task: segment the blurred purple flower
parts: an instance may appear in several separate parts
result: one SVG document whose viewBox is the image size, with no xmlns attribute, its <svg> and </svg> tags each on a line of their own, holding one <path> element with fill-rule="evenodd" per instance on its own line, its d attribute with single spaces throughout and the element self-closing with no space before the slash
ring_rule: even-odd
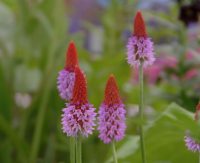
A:
<svg viewBox="0 0 200 163">
<path fill-rule="evenodd" d="M 187 136 L 184 137 L 185 144 L 188 149 L 189 150 L 193 152 L 200 152 L 200 143 L 199 143 L 191 137 L 187 135 Z"/>
<path fill-rule="evenodd" d="M 189 150 L 193 152 L 200 152 L 200 142 L 192 137 L 190 136 L 190 132 L 189 129 L 186 133 L 186 136 L 184 138 L 185 144 L 188 149 Z M 194 115 L 194 119 L 198 124 L 199 118 L 200 106 L 200 102 L 199 101 L 196 107 L 196 111 Z"/>
</svg>

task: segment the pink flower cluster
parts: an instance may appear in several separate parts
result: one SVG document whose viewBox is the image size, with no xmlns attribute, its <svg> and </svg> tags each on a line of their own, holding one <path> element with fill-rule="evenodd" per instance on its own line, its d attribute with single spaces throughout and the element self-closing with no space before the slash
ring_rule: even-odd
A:
<svg viewBox="0 0 200 163">
<path fill-rule="evenodd" d="M 71 42 L 68 49 L 65 69 L 61 70 L 57 79 L 58 88 L 61 98 L 67 100 L 68 102 L 63 110 L 61 121 L 63 131 L 67 136 L 71 136 L 76 137 L 80 134 L 83 136 L 88 137 L 88 135 L 92 134 L 95 126 L 95 122 L 96 116 L 95 109 L 92 104 L 88 103 L 87 90 L 87 84 L 85 76 L 82 70 L 78 66 L 78 61 L 75 47 L 74 43 Z M 126 111 L 124 106 L 119 95 L 117 86 L 114 75 L 111 75 L 107 83 L 105 91 L 105 99 L 101 106 L 100 105 L 98 120 L 98 125 L 99 125 L 98 129 L 100 133 L 99 138 L 105 143 L 109 143 L 113 141 L 117 141 L 121 140 L 124 136 L 126 127 L 125 121 L 125 117 Z"/>
</svg>

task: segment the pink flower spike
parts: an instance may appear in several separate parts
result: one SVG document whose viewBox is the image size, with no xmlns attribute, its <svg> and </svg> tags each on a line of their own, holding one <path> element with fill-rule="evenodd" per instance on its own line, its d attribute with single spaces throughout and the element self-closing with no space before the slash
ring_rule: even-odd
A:
<svg viewBox="0 0 200 163">
<path fill-rule="evenodd" d="M 67 101 L 71 100 L 72 96 L 73 88 L 74 87 L 75 75 L 74 70 L 75 72 L 75 67 L 78 66 L 78 61 L 76 49 L 74 42 L 71 41 L 69 45 L 66 53 L 66 57 L 65 68 L 60 71 L 58 75 L 57 82 L 57 87 L 61 98 Z"/>
<path fill-rule="evenodd" d="M 99 125 L 98 129 L 100 133 L 99 136 L 99 138 L 105 143 L 111 143 L 114 139 L 114 141 L 118 141 L 124 138 L 126 126 L 125 121 L 125 117 L 126 111 L 122 102 L 119 95 L 116 81 L 114 76 L 112 74 L 108 79 L 105 91 L 105 97 L 104 101 L 101 105 L 99 111 L 98 123 Z"/>
<path fill-rule="evenodd" d="M 88 102 L 87 95 L 87 89 L 85 76 L 78 66 L 75 69 L 75 81 L 72 99 L 69 104 L 66 104 L 66 106 L 63 110 L 62 118 L 61 120 L 62 128 L 63 132 L 67 134 L 67 136 L 78 136 L 78 134 L 82 134 L 81 135 L 86 137 L 90 134 L 92 134 L 94 129 L 95 123 L 94 123 L 96 115 L 95 110 L 95 108 Z"/>
<path fill-rule="evenodd" d="M 155 60 L 154 54 L 154 50 L 153 43 L 149 37 L 147 35 L 144 21 L 142 15 L 140 11 L 138 11 L 135 18 L 134 25 L 134 33 L 129 39 L 127 45 L 127 58 L 128 64 L 129 64 L 134 67 L 139 67 L 143 62 L 144 67 L 146 67 L 153 64 Z"/>
</svg>

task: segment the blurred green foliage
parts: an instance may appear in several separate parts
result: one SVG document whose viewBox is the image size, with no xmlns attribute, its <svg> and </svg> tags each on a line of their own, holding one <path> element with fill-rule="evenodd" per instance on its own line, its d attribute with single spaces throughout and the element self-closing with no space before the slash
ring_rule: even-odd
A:
<svg viewBox="0 0 200 163">
<path fill-rule="evenodd" d="M 23 163 L 40 163 L 69 162 L 69 139 L 61 132 L 60 120 L 61 110 L 64 106 L 64 102 L 59 98 L 56 86 L 56 79 L 58 71 L 64 67 L 65 51 L 70 40 L 73 39 L 76 43 L 81 67 L 87 74 L 89 99 L 97 109 L 102 100 L 105 83 L 109 74 L 112 73 L 116 76 L 123 100 L 126 104 L 128 109 L 127 120 L 128 127 L 125 139 L 118 144 L 119 162 L 140 162 L 137 141 L 137 124 L 140 123 L 136 117 L 132 117 L 129 112 L 132 108 L 132 104 L 138 104 L 138 85 L 132 83 L 130 78 L 131 70 L 126 62 L 125 55 L 126 51 L 125 47 L 126 41 L 122 34 L 126 30 L 132 29 L 132 19 L 136 5 L 134 1 L 125 1 L 121 3 L 113 0 L 112 2 L 104 12 L 101 19 L 102 27 L 104 30 L 104 40 L 101 55 L 96 57 L 83 47 L 84 34 L 80 33 L 73 35 L 67 32 L 68 28 L 69 17 L 66 13 L 65 3 L 61 0 L 38 0 L 34 1 L 22 0 L 4 0 L 0 2 L 0 138 L 1 142 L 0 147 L 0 162 L 5 163 L 16 162 Z M 175 83 L 166 76 L 165 80 L 154 86 L 145 86 L 145 101 L 147 106 L 151 106 L 154 112 L 153 116 L 147 117 L 147 123 L 153 123 L 146 133 L 149 162 L 157 162 L 168 159 L 168 162 L 179 163 L 182 158 L 182 163 L 188 163 L 188 160 L 196 161 L 196 156 L 187 151 L 183 144 L 184 130 L 192 128 L 193 124 L 190 113 L 175 105 L 170 105 L 170 108 L 165 109 L 169 102 L 174 101 L 192 110 L 198 99 L 198 95 L 194 92 L 188 96 L 187 92 L 191 85 L 182 80 L 181 87 L 179 83 Z M 161 13 L 158 15 L 152 12 L 145 12 L 144 14 L 146 19 L 153 17 L 165 27 L 160 29 L 149 29 L 149 32 L 156 41 L 161 37 L 169 38 L 174 37 L 179 40 L 179 44 L 171 45 L 172 50 L 177 54 L 171 54 L 180 57 L 180 66 L 178 72 L 183 73 L 185 68 L 184 61 L 181 57 L 189 46 L 185 35 L 186 31 L 177 21 L 177 7 L 173 7 L 169 15 Z M 83 162 L 90 163 L 103 163 L 111 157 L 110 149 L 110 145 L 104 145 L 98 138 L 98 133 L 95 131 L 94 135 L 83 141 Z M 26 107 L 15 102 L 18 95 L 21 98 L 30 98 L 30 103 Z M 171 150 L 170 143 L 177 143 L 177 149 Z M 178 153 L 174 150 L 180 150 L 181 157 L 176 156 Z M 158 56 L 161 53 L 157 47 L 156 52 Z M 92 24 L 89 28 L 95 28 Z M 158 152 L 161 153 L 156 157 Z M 170 125 L 166 125 L 167 121 Z M 168 155 L 172 157 L 165 157 Z"/>
<path fill-rule="evenodd" d="M 166 108 L 164 112 L 153 121 L 148 124 L 145 129 L 145 134 L 147 157 L 148 162 L 154 163 L 163 162 L 171 162 L 175 163 L 184 162 L 198 162 L 198 153 L 189 152 L 185 146 L 184 139 L 186 132 L 186 127 L 190 131 L 199 135 L 200 132 L 199 127 L 194 120 L 194 115 L 177 105 L 173 103 Z M 141 158 L 140 159 L 139 136 L 129 136 L 127 140 L 122 143 L 119 148 L 118 155 L 120 162 L 127 163 L 140 162 Z"/>
</svg>

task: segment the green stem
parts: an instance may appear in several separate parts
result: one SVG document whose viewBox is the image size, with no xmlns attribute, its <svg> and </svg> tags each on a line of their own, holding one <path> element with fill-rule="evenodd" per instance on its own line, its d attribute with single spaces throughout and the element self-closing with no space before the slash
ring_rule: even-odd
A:
<svg viewBox="0 0 200 163">
<path fill-rule="evenodd" d="M 70 163 L 75 163 L 75 138 L 74 137 L 70 137 Z"/>
<path fill-rule="evenodd" d="M 117 158 L 115 146 L 115 142 L 113 140 L 112 145 L 112 149 L 113 157 L 113 161 L 114 163 L 118 163 Z"/>
<path fill-rule="evenodd" d="M 48 82 L 47 82 L 46 86 L 44 90 L 44 94 L 42 96 L 42 100 L 39 108 L 37 117 L 36 122 L 35 130 L 34 131 L 33 140 L 30 153 L 30 163 L 34 163 L 37 162 L 37 158 L 39 150 L 41 139 L 42 132 L 44 121 L 46 114 L 47 107 L 48 101 L 50 94 L 50 89 L 53 83 L 53 80 L 52 80 L 54 76 L 52 75 Z"/>
<path fill-rule="evenodd" d="M 37 116 L 35 129 L 34 132 L 33 139 L 31 147 L 30 155 L 30 159 L 29 163 L 33 163 L 37 162 L 37 159 L 39 151 L 41 140 L 43 126 L 46 114 L 47 107 L 49 98 L 51 93 L 50 92 L 53 85 L 56 74 L 54 73 L 52 73 L 55 65 L 53 61 L 54 57 L 54 50 L 54 46 L 52 46 L 52 51 L 49 55 L 46 68 L 44 74 L 44 76 L 42 84 L 44 84 L 43 91 L 42 89 L 43 94 L 41 96 L 41 101 L 38 112 Z"/>
<path fill-rule="evenodd" d="M 145 150 L 144 139 L 143 126 L 142 122 L 143 124 L 143 113 L 144 105 L 144 101 L 143 92 L 144 94 L 143 87 L 143 64 L 142 62 L 139 68 L 139 76 L 140 92 L 140 100 L 139 109 L 139 113 L 141 121 L 140 128 L 140 144 L 141 148 L 142 160 L 143 163 L 146 163 L 146 157 Z"/>
<path fill-rule="evenodd" d="M 36 162 L 39 148 L 41 137 L 43 124 L 45 116 L 46 109 L 46 105 L 48 97 L 48 95 L 45 95 L 45 99 L 42 103 L 41 107 L 39 108 L 39 112 L 37 117 L 35 130 L 34 132 L 33 141 L 31 149 L 30 158 L 30 163 L 34 163 Z"/>
<path fill-rule="evenodd" d="M 76 139 L 76 163 L 82 163 L 82 159 L 81 146 L 81 136 L 77 136 Z"/>
<path fill-rule="evenodd" d="M 200 163 L 200 151 L 199 154 L 199 161 L 198 162 Z"/>
</svg>

